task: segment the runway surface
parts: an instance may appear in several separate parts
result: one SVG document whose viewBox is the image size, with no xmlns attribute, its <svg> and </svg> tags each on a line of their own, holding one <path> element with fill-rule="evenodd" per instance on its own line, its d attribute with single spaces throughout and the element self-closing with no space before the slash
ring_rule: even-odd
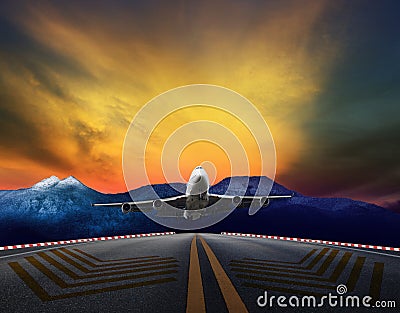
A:
<svg viewBox="0 0 400 313">
<path fill-rule="evenodd" d="M 400 254 L 276 240 L 269 239 L 236 237 L 213 234 L 186 234 L 104 241 L 40 249 L 30 251 L 18 250 L 0 254 L 1 292 L 1 312 L 263 312 L 275 311 L 296 312 L 326 312 L 349 311 L 366 312 L 399 311 L 400 301 Z M 330 294 L 338 296 L 337 285 L 348 290 L 342 295 L 343 307 L 346 303 L 345 295 L 360 296 L 360 308 L 338 309 L 340 297 L 335 308 L 329 306 L 326 299 L 322 306 L 308 308 L 307 299 L 302 308 L 292 307 L 297 297 L 301 303 L 303 296 L 313 296 L 320 305 L 320 298 Z M 397 305 L 395 309 L 362 308 L 362 298 L 368 295 L 372 298 L 367 304 Z M 281 295 L 286 297 L 281 303 L 289 306 L 283 309 L 276 301 Z M 263 304 L 266 290 L 269 302 L 262 308 L 256 303 Z M 293 303 L 288 302 L 291 296 Z"/>
</svg>

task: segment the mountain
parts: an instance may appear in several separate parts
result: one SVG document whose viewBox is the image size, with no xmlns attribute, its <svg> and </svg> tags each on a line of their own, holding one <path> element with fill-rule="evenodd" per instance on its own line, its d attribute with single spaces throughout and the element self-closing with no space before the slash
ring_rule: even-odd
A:
<svg viewBox="0 0 400 313">
<path fill-rule="evenodd" d="M 90 203 L 103 202 L 119 202 L 132 201 L 128 193 L 116 194 L 102 194 L 86 186 L 72 176 L 62 180 L 52 176 L 34 185 L 30 188 L 0 192 L 0 246 L 4 245 L 33 242 L 48 241 L 122 234 L 148 232 L 148 228 L 155 231 L 164 231 L 165 227 L 160 226 L 139 213 L 123 215 L 119 209 L 113 208 L 92 208 Z"/>
<path fill-rule="evenodd" d="M 209 188 L 211 193 L 219 194 L 243 192 L 248 180 L 249 184 L 245 191 L 245 195 L 253 195 L 260 183 L 259 195 L 267 191 L 267 186 L 272 186 L 271 195 L 293 194 L 293 198 L 271 201 L 269 206 L 257 212 L 256 216 L 249 216 L 247 209 L 237 209 L 221 222 L 199 231 L 210 232 L 219 232 L 224 231 L 254 233 L 330 240 L 396 246 L 400 246 L 400 238 L 398 238 L 398 225 L 400 225 L 400 215 L 375 205 L 343 198 L 318 198 L 304 196 L 264 177 L 230 177 Z M 42 241 L 63 240 L 76 238 L 106 236 L 147 232 L 168 231 L 169 229 L 154 222 L 141 213 L 122 214 L 121 210 L 116 208 L 91 207 L 91 203 L 102 202 L 122 202 L 131 201 L 129 193 L 109 194 L 102 194 L 86 186 L 72 176 L 62 180 L 53 176 L 36 183 L 30 188 L 6 191 L 0 191 L 0 245 L 6 245 Z M 175 183 L 144 186 L 132 191 L 131 194 L 135 200 L 147 200 L 151 198 L 150 188 L 153 188 L 160 197 L 167 197 L 182 194 L 185 190 L 185 184 Z"/>
<path fill-rule="evenodd" d="M 250 177 L 242 176 L 236 176 L 234 177 L 228 177 L 224 179 L 215 185 L 210 187 L 210 193 L 219 194 L 223 194 L 234 195 L 244 191 L 245 189 L 245 195 L 248 196 L 255 195 L 258 187 L 259 188 L 257 195 L 266 195 L 270 190 L 270 195 L 291 195 L 302 196 L 301 194 L 294 191 L 290 190 L 283 186 L 264 176 L 261 177 L 257 176 Z M 272 186 L 271 190 L 267 187 L 271 187 Z"/>
</svg>

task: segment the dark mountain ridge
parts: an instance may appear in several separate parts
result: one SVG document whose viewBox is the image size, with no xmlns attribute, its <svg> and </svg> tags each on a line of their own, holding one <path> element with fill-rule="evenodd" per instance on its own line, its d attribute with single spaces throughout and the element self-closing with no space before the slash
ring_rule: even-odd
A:
<svg viewBox="0 0 400 313">
<path fill-rule="evenodd" d="M 272 186 L 271 195 L 293 194 L 292 198 L 272 201 L 268 207 L 262 209 L 254 216 L 248 216 L 248 209 L 237 209 L 221 222 L 199 231 L 210 232 L 232 231 L 330 240 L 384 245 L 399 246 L 398 229 L 400 222 L 400 215 L 375 205 L 344 198 L 317 198 L 304 196 L 264 177 L 231 177 L 223 180 L 210 188 L 210 193 L 223 194 L 229 189 L 230 193 L 243 192 L 248 179 L 249 183 L 245 191 L 245 195 L 254 195 L 259 184 L 259 195 L 268 191 L 266 186 Z M 103 194 L 86 186 L 72 176 L 61 180 L 54 175 L 26 189 L 0 191 L 0 245 L 7 245 L 33 242 L 103 236 L 172 230 L 153 222 L 140 212 L 124 215 L 119 208 L 91 207 L 91 203 L 123 202 L 131 201 L 130 193 Z M 144 186 L 130 192 L 134 200 L 146 200 L 151 199 L 150 187 L 161 197 L 175 196 L 185 192 L 185 184 L 175 183 Z"/>
</svg>

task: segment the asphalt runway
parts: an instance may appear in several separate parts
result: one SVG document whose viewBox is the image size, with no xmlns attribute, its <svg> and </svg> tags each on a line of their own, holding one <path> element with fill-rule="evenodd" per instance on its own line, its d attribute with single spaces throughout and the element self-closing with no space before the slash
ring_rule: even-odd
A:
<svg viewBox="0 0 400 313">
<path fill-rule="evenodd" d="M 157 237 L 150 237 L 114 240 L 39 249 L 30 251 L 14 250 L 0 255 L 1 291 L 1 312 L 199 312 L 337 312 L 343 311 L 366 312 L 400 311 L 400 254 L 286 241 L 257 238 L 237 237 L 213 234 L 190 234 L 186 233 Z M 335 308 L 330 306 L 327 297 L 319 308 L 322 299 L 330 294 L 337 297 Z M 357 303 L 354 299 L 348 300 L 346 296 L 359 296 L 360 307 L 344 308 Z M 362 306 L 364 296 L 370 296 L 369 308 Z M 374 305 L 398 306 L 395 308 L 378 308 Z M 341 297 L 337 289 L 337 285 L 345 285 L 340 289 Z M 316 307 L 313 307 L 312 297 L 316 299 Z"/>
</svg>

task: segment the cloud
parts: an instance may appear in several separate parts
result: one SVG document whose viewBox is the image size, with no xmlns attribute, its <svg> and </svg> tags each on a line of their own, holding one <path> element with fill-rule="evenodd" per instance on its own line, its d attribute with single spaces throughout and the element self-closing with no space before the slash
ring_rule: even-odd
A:
<svg viewBox="0 0 400 313">
<path fill-rule="evenodd" d="M 48 165 L 50 176 L 55 169 L 61 177 L 73 174 L 97 189 L 111 191 L 123 190 L 124 186 L 121 168 L 121 153 L 125 133 L 131 119 L 146 102 L 170 88 L 193 83 L 209 83 L 225 86 L 242 94 L 254 103 L 267 121 L 275 140 L 278 156 L 278 180 L 303 193 L 318 195 L 349 195 L 366 199 L 369 193 L 376 197 L 383 197 L 399 184 L 398 150 L 399 54 L 397 2 L 370 3 L 339 1 L 205 1 L 197 2 L 175 1 L 143 2 L 107 1 L 59 2 L 3 4 L 0 16 L 0 112 L 0 142 L 2 163 L 14 158 L 24 160 L 27 170 L 43 175 L 43 171 L 34 170 Z"/>
<path fill-rule="evenodd" d="M 347 4 L 343 6 L 339 16 L 331 16 L 342 21 L 342 25 L 329 25 L 344 43 L 341 55 L 325 82 L 323 91 L 315 101 L 313 116 L 302 126 L 310 143 L 309 149 L 298 161 L 296 167 L 292 168 L 293 174 L 287 173 L 286 179 L 295 181 L 294 185 L 307 194 L 320 195 L 342 195 L 381 203 L 386 196 L 393 195 L 400 182 L 400 149 L 398 145 L 400 123 L 398 118 L 400 93 L 398 87 L 400 83 L 400 69 L 397 61 L 400 50 L 400 40 L 395 35 L 395 25 L 400 26 L 394 8 L 363 3 L 350 8 Z"/>
<path fill-rule="evenodd" d="M 284 5 L 273 3 L 215 2 L 189 3 L 178 1 L 169 3 L 159 2 L 156 12 L 148 3 L 123 3 L 124 11 L 119 5 L 102 2 L 76 4 L 68 2 L 32 4 L 28 2 L 18 6 L 7 4 L 2 16 L 2 24 L 10 35 L 3 36 L 1 43 L 4 52 L 0 60 L 7 70 L 0 75 L 8 90 L 13 89 L 14 100 L 24 121 L 32 118 L 32 124 L 38 126 L 37 136 L 43 140 L 43 145 L 67 163 L 73 163 L 73 171 L 83 172 L 79 168 L 82 158 L 88 162 L 86 172 L 95 173 L 96 160 L 109 160 L 102 164 L 114 164 L 119 167 L 124 135 L 129 122 L 142 105 L 158 94 L 176 86 L 202 82 L 224 85 L 240 92 L 251 98 L 269 118 L 269 123 L 275 125 L 281 143 L 290 132 L 297 132 L 298 142 L 303 140 L 294 123 L 281 123 L 281 118 L 296 111 L 295 107 L 313 97 L 318 84 L 316 68 L 310 61 L 306 47 L 315 22 L 326 4 L 288 2 Z M 284 165 L 295 158 L 298 144 L 293 144 L 285 149 Z M 321 55 L 320 64 L 329 64 L 328 60 Z M 124 185 L 119 168 L 118 185 Z M 299 48 L 297 52 L 291 56 L 293 47 Z M 26 159 L 33 156 L 20 152 Z M 32 158 L 38 162 L 47 163 L 45 157 L 42 161 Z M 280 103 L 278 109 L 273 109 L 275 103 Z M 105 169 L 98 168 L 98 176 Z M 225 11 L 229 4 L 229 14 Z"/>
<path fill-rule="evenodd" d="M 79 146 L 79 154 L 83 154 L 86 155 L 92 153 L 93 146 L 104 140 L 107 136 L 105 132 L 96 128 L 92 127 L 85 123 L 81 121 L 77 120 L 70 120 L 70 126 L 72 134 Z"/>
<path fill-rule="evenodd" d="M 0 114 L 1 118 L 0 127 L 0 146 L 3 148 L 0 154 L 4 159 L 10 156 L 18 157 L 22 156 L 26 158 L 34 160 L 39 163 L 54 168 L 71 169 L 71 163 L 53 150 L 47 139 L 48 134 L 42 132 L 39 126 L 35 120 L 21 113 L 21 111 L 31 111 L 29 107 L 21 108 L 22 101 L 18 101 L 15 95 L 9 95 L 4 89 L 0 88 Z"/>
</svg>

